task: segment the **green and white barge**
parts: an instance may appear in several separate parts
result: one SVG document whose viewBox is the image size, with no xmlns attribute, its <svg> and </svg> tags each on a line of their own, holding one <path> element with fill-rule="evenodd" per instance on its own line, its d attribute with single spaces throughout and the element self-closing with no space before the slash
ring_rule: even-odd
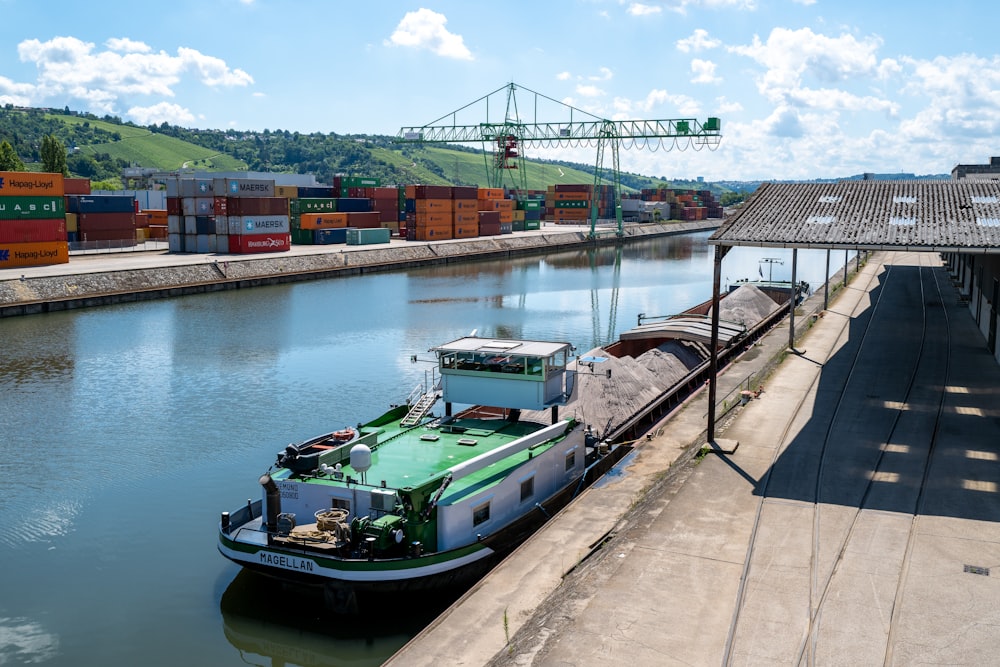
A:
<svg viewBox="0 0 1000 667">
<path fill-rule="evenodd" d="M 436 379 L 406 402 L 372 421 L 286 447 L 259 480 L 262 498 L 220 516 L 219 549 L 223 555 L 246 568 L 309 584 L 321 584 L 337 599 L 354 599 L 357 594 L 420 591 L 467 584 L 484 574 L 500 557 L 509 553 L 610 465 L 614 453 L 573 418 L 559 418 L 558 409 L 571 396 L 576 372 L 566 369 L 574 350 L 569 343 L 480 338 L 473 335 L 433 348 L 437 363 Z M 433 413 L 443 403 L 441 415 Z"/>
</svg>

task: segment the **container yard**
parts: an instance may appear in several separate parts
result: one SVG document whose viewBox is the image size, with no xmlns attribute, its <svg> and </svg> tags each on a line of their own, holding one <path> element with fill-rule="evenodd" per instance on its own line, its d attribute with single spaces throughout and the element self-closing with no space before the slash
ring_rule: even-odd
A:
<svg viewBox="0 0 1000 667">
<path fill-rule="evenodd" d="M 23 172 L 0 172 L 0 269 L 48 264 L 65 263 L 69 262 L 64 178 L 61 174 L 27 173 Z"/>
</svg>

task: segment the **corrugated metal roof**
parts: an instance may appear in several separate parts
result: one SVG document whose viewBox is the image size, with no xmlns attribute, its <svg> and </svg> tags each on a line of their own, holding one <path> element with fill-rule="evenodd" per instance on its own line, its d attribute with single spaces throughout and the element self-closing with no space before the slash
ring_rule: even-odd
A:
<svg viewBox="0 0 1000 667">
<path fill-rule="evenodd" d="M 465 337 L 442 345 L 434 347 L 430 351 L 447 352 L 479 352 L 489 354 L 512 354 L 520 356 L 527 356 L 548 357 L 573 346 L 569 343 L 561 342 L 532 341 L 508 339 L 495 339 L 475 337 Z"/>
<path fill-rule="evenodd" d="M 663 338 L 693 341 L 703 343 L 707 345 L 711 344 L 711 317 L 693 315 L 675 317 L 661 321 L 643 324 L 624 332 L 620 336 L 620 340 L 656 339 Z M 746 329 L 742 325 L 720 321 L 719 326 L 719 344 L 724 347 L 729 345 L 733 340 L 744 333 Z"/>
<path fill-rule="evenodd" d="M 748 245 L 753 246 L 876 250 L 880 249 L 926 251 L 981 252 L 1000 253 L 1000 181 L 843 181 L 835 183 L 766 183 L 710 237 L 709 243 L 724 246 Z"/>
</svg>

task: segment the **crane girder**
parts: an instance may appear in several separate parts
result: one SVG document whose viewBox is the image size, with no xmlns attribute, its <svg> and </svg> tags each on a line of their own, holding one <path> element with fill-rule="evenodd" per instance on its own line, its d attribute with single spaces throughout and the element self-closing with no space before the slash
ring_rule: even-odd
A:
<svg viewBox="0 0 1000 667">
<path fill-rule="evenodd" d="M 472 125 L 431 125 L 401 128 L 395 140 L 401 143 L 453 143 L 493 141 L 498 137 L 514 135 L 521 141 L 545 144 L 554 144 L 584 140 L 625 139 L 689 139 L 711 143 L 717 142 L 721 137 L 719 119 L 709 118 L 703 123 L 695 119 L 638 120 L 600 120 L 590 121 L 523 123 L 514 122 L 496 123 L 483 123 Z"/>
</svg>

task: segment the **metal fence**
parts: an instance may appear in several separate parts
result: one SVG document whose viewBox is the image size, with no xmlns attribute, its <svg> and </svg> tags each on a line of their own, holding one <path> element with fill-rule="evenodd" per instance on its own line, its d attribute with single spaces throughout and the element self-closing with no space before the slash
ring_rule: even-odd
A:
<svg viewBox="0 0 1000 667">
<path fill-rule="evenodd" d="M 144 242 L 137 242 L 133 240 L 115 240 L 76 242 L 69 242 L 69 255 L 78 255 L 102 254 L 167 250 L 169 246 L 166 239 L 160 240 L 148 240 Z"/>
</svg>

